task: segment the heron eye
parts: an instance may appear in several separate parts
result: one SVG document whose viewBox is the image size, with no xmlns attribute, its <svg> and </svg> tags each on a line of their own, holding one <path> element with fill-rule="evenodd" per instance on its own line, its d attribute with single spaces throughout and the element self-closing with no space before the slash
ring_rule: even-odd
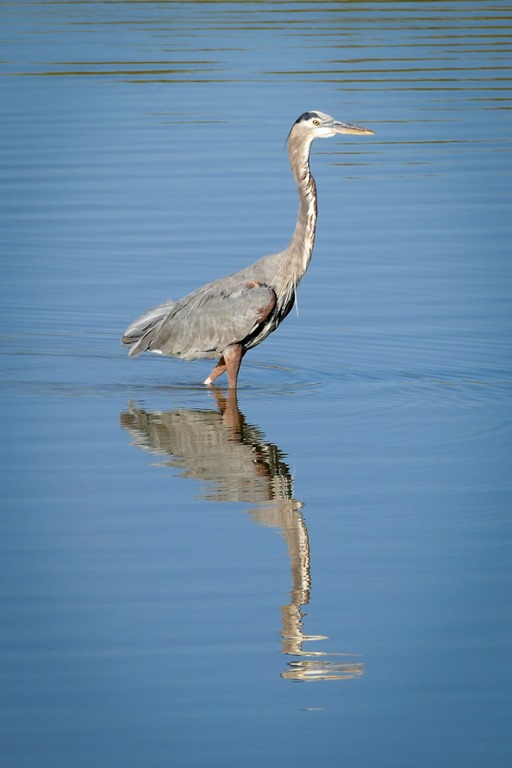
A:
<svg viewBox="0 0 512 768">
<path fill-rule="evenodd" d="M 320 120 L 318 119 L 314 119 L 313 121 L 313 125 L 318 126 L 320 125 Z"/>
</svg>

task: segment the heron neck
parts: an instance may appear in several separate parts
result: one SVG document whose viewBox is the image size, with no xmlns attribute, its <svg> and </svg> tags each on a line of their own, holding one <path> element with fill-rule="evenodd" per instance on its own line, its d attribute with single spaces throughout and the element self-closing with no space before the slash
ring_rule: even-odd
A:
<svg viewBox="0 0 512 768">
<path fill-rule="evenodd" d="M 311 143 L 311 139 L 302 137 L 295 138 L 292 133 L 289 140 L 289 151 L 291 167 L 299 192 L 299 209 L 295 229 L 287 250 L 290 258 L 290 266 L 293 270 L 295 275 L 295 282 L 299 281 L 305 273 L 311 259 L 315 240 L 317 213 L 317 196 L 315 182 L 310 170 L 309 159 Z"/>
</svg>

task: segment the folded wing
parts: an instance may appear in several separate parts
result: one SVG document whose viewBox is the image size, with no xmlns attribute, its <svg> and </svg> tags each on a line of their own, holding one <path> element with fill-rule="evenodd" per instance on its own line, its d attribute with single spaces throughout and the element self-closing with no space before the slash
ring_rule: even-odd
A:
<svg viewBox="0 0 512 768">
<path fill-rule="evenodd" d="M 276 294 L 271 287 L 257 281 L 238 281 L 230 280 L 221 287 L 216 281 L 175 303 L 171 302 L 152 309 L 129 326 L 123 337 L 123 343 L 131 345 L 129 356 L 135 356 L 147 350 L 184 359 L 211 358 L 221 354 L 230 344 L 241 343 L 256 332 L 270 315 L 276 304 Z"/>
</svg>

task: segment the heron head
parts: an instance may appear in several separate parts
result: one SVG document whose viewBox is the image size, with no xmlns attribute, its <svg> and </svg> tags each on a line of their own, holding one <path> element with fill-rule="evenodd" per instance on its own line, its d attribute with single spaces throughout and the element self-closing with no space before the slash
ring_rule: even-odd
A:
<svg viewBox="0 0 512 768">
<path fill-rule="evenodd" d="M 313 138 L 327 138 L 339 133 L 347 134 L 366 135 L 373 135 L 374 131 L 357 125 L 341 122 L 330 116 L 322 112 L 316 110 L 303 113 L 296 121 L 292 129 L 296 127 L 300 130 L 309 133 Z"/>
</svg>

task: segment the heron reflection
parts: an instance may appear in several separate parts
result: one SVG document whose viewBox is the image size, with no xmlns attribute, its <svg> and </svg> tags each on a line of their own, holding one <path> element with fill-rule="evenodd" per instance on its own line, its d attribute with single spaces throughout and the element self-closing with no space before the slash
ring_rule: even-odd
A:
<svg viewBox="0 0 512 768">
<path fill-rule="evenodd" d="M 342 655 L 304 649 L 303 645 L 311 641 L 328 639 L 322 635 L 306 635 L 303 630 L 304 615 L 303 608 L 309 603 L 311 586 L 310 548 L 307 528 L 301 510 L 303 503 L 293 497 L 293 480 L 282 451 L 275 445 L 267 441 L 260 429 L 248 423 L 238 407 L 235 391 L 230 391 L 227 397 L 215 390 L 217 409 L 177 409 L 165 412 L 148 412 L 131 403 L 121 415 L 121 426 L 129 432 L 134 445 L 153 454 L 165 457 L 159 464 L 179 469 L 179 476 L 200 480 L 203 488 L 200 497 L 210 501 L 248 502 L 255 505 L 248 513 L 257 524 L 279 529 L 283 534 L 288 550 L 291 566 L 292 583 L 290 603 L 282 607 L 282 652 L 299 658 L 289 664 L 281 677 L 294 680 L 345 679 L 363 675 L 363 665 L 359 662 L 334 660 L 329 657 Z"/>
</svg>

